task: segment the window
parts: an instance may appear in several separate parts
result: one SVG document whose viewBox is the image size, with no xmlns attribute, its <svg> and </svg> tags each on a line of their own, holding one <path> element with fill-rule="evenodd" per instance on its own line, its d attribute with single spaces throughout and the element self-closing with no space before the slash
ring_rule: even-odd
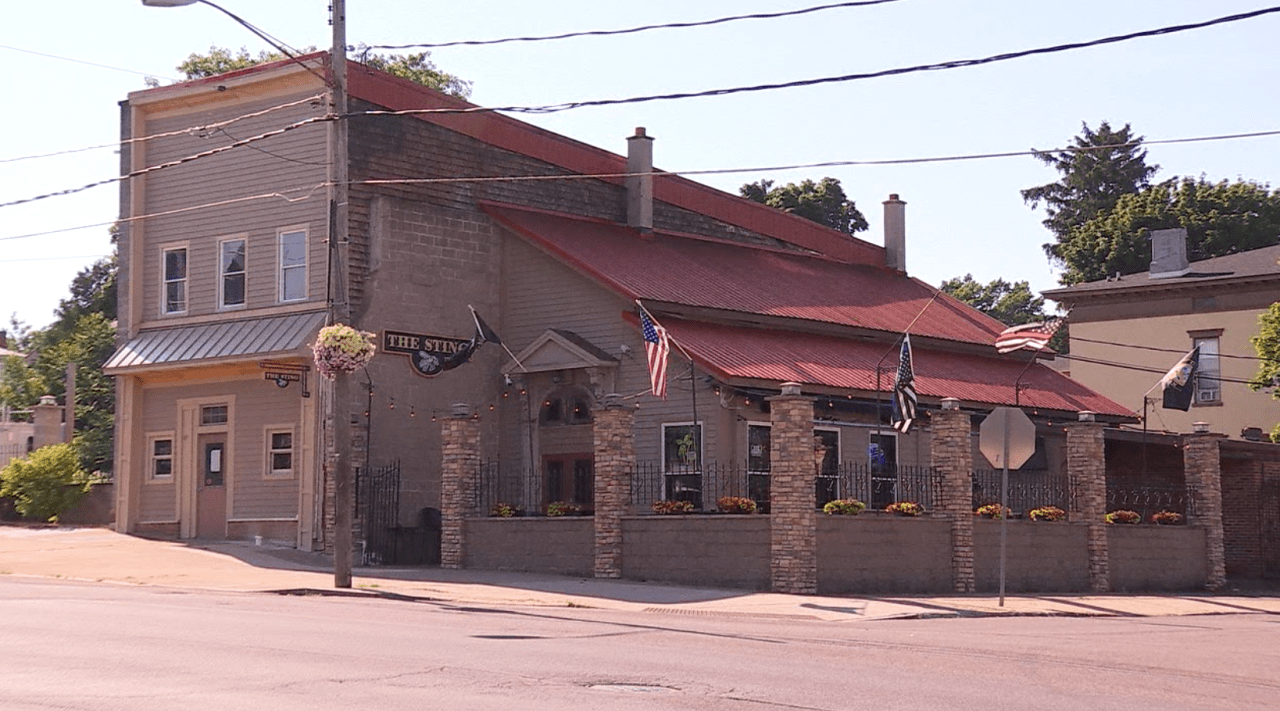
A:
<svg viewBox="0 0 1280 711">
<path fill-rule="evenodd" d="M 150 478 L 161 480 L 171 479 L 173 472 L 173 455 L 172 438 L 152 438 L 150 448 Z"/>
<path fill-rule="evenodd" d="M 244 306 L 246 296 L 246 239 L 230 239 L 220 242 L 220 265 L 219 302 L 221 308 Z"/>
<path fill-rule="evenodd" d="M 871 488 L 869 506 L 880 509 L 896 500 L 897 479 L 896 432 L 873 432 L 870 436 L 868 451 L 868 459 Z"/>
<path fill-rule="evenodd" d="M 539 420 L 541 424 L 571 425 L 586 424 L 591 422 L 590 397 L 579 388 L 570 388 L 552 393 L 544 402 L 540 411 Z"/>
<path fill-rule="evenodd" d="M 293 475 L 293 455 L 294 437 L 292 429 L 280 431 L 267 431 L 268 459 L 268 473 L 272 475 L 283 476 Z"/>
<path fill-rule="evenodd" d="M 1195 404 L 1217 404 L 1221 402 L 1219 343 L 1219 336 L 1193 337 L 1193 344 L 1200 349 L 1195 389 Z"/>
<path fill-rule="evenodd" d="M 162 254 L 163 284 L 163 314 L 179 314 L 187 312 L 187 251 L 186 247 L 164 249 Z"/>
<path fill-rule="evenodd" d="M 815 482 L 815 504 L 820 508 L 828 502 L 839 498 L 840 433 L 838 429 L 814 429 L 814 452 L 817 475 Z"/>
<path fill-rule="evenodd" d="M 307 255 L 307 236 L 305 231 L 292 231 L 279 234 L 279 297 L 282 302 L 301 300 L 307 297 L 307 271 L 306 267 Z"/>
<path fill-rule="evenodd" d="M 228 422 L 228 408 L 225 404 L 215 406 L 205 406 L 201 408 L 201 425 L 213 425 L 224 424 Z"/>
<path fill-rule="evenodd" d="M 761 512 L 768 512 L 771 492 L 770 480 L 771 460 L 771 426 L 767 424 L 749 424 L 748 429 L 748 497 L 754 501 Z"/>
<path fill-rule="evenodd" d="M 685 423 L 681 424 L 663 424 L 663 435 L 664 489 L 663 498 L 669 500 L 687 501 L 692 503 L 695 509 L 702 509 L 701 444 L 701 424 Z"/>
</svg>

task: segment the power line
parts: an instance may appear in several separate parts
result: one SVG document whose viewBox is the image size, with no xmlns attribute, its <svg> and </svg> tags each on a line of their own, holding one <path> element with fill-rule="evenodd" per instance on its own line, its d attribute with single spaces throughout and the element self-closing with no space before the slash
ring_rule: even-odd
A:
<svg viewBox="0 0 1280 711">
<path fill-rule="evenodd" d="M 1171 26 L 1107 37 L 1094 40 L 1006 53 L 975 59 L 956 60 L 870 72 L 792 81 L 689 92 L 673 93 L 614 99 L 601 99 L 536 106 L 480 107 L 462 109 L 429 109 L 398 112 L 362 112 L 349 115 L 373 115 L 426 113 L 455 114 L 498 112 L 546 114 L 582 108 L 729 95 L 839 83 L 915 73 L 977 66 L 1037 55 L 1049 54 L 1122 42 L 1141 38 L 1165 35 L 1250 19 L 1280 11 L 1280 5 L 1264 9 L 1218 18 L 1203 22 Z"/>
<path fill-rule="evenodd" d="M 149 78 L 163 78 L 172 81 L 177 81 L 172 77 L 142 72 L 73 58 L 6 45 L 0 45 L 0 49 L 4 49 L 50 58 L 101 68 L 137 75 Z"/>
<path fill-rule="evenodd" d="M 0 163 L 4 163 L 51 157 L 107 148 L 117 148 L 156 139 L 188 134 L 199 134 L 219 129 L 245 119 L 254 118 L 279 110 L 322 99 L 326 94 L 319 94 L 241 115 L 218 122 L 113 142 L 108 144 L 102 144 L 41 154 L 37 154 L 10 158 L 0 158 Z"/>
<path fill-rule="evenodd" d="M 569 39 L 578 37 L 623 35 L 662 29 L 680 29 L 715 25 L 744 20 L 771 19 L 808 14 L 827 10 L 886 4 L 898 0 L 866 0 L 858 2 L 842 2 L 804 8 L 796 10 L 770 13 L 761 13 L 731 16 L 702 21 L 654 24 L 635 27 L 625 29 L 582 31 L 552 35 L 512 37 L 484 40 L 465 40 L 434 43 L 421 43 L 398 45 L 369 45 L 367 49 L 430 49 L 463 46 L 479 46 Z"/>
<path fill-rule="evenodd" d="M 42 257 L 15 259 L 0 259 L 0 263 L 38 262 L 47 261 L 90 259 L 90 258 L 99 259 L 109 256 L 109 254 L 94 254 L 92 255 L 66 256 Z"/>
<path fill-rule="evenodd" d="M 1186 355 L 1191 349 L 1182 350 L 1133 344 L 1129 344 L 1072 336 L 1070 340 L 1096 344 L 1150 351 L 1161 352 Z M 1215 356 L 1221 358 L 1259 361 L 1265 359 L 1255 356 L 1250 356 L 1223 354 L 1220 353 Z"/>
<path fill-rule="evenodd" d="M 1075 361 L 1141 372 L 1163 375 L 1168 373 L 1167 369 L 1120 362 L 1071 354 L 1058 353 L 1055 357 L 1063 358 L 1069 361 Z M 1248 385 L 1254 382 L 1253 380 L 1227 377 L 1219 374 L 1213 377 L 1213 381 Z"/>
</svg>

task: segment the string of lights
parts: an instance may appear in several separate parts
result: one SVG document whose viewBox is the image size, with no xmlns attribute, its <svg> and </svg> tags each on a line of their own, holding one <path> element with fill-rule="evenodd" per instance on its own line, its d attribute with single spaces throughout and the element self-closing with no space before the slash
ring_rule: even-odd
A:
<svg viewBox="0 0 1280 711">
<path fill-rule="evenodd" d="M 747 20 L 776 19 L 815 13 L 827 10 L 879 5 L 899 1 L 895 0 L 863 0 L 855 2 L 841 2 L 802 8 L 796 10 L 738 15 L 698 21 L 653 24 L 623 29 L 578 31 L 551 35 L 510 37 L 484 40 L 462 40 L 432 43 L 422 43 L 391 45 L 370 45 L 366 49 L 386 49 L 393 50 L 416 49 L 432 49 L 465 46 L 483 46 L 513 43 L 524 43 L 561 40 L 582 37 L 624 35 L 664 29 L 682 29 L 715 25 Z"/>
<path fill-rule="evenodd" d="M 259 117 L 280 110 L 293 107 L 305 103 L 314 102 L 325 98 L 325 94 L 318 94 L 304 98 L 270 107 L 213 123 L 107 143 L 46 153 L 6 158 L 0 158 L 0 163 L 7 163 L 59 156 L 109 148 L 115 149 L 157 139 L 183 135 L 198 135 L 211 132 L 244 120 Z"/>
</svg>

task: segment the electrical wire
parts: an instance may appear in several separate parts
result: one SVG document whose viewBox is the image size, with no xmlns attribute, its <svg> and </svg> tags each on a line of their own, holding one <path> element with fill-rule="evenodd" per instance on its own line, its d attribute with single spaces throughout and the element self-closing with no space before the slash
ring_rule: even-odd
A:
<svg viewBox="0 0 1280 711">
<path fill-rule="evenodd" d="M 1011 52 L 974 59 L 955 60 L 869 72 L 766 84 L 612 99 L 602 99 L 533 106 L 475 107 L 464 109 L 429 109 L 400 112 L 362 112 L 353 115 L 374 115 L 394 113 L 426 113 L 457 114 L 495 112 L 547 114 L 582 108 L 719 96 L 838 83 L 931 71 L 945 70 L 977 66 L 1027 57 L 1106 45 L 1142 38 L 1172 34 L 1255 18 L 1265 15 L 1280 12 L 1280 5 L 1254 11 L 1222 17 L 1202 22 L 1170 26 L 1118 35 L 1093 40 Z"/>
<path fill-rule="evenodd" d="M 0 263 L 38 262 L 45 261 L 73 260 L 82 259 L 100 259 L 111 255 L 107 254 L 94 254 L 92 255 L 66 256 L 43 257 L 12 259 L 0 259 Z"/>
<path fill-rule="evenodd" d="M 0 49 L 6 49 L 38 56 L 60 60 L 137 75 L 149 78 L 160 78 L 167 79 L 171 81 L 177 81 L 175 78 L 166 76 L 142 72 L 83 60 L 6 45 L 0 44 Z"/>
<path fill-rule="evenodd" d="M 327 85 L 329 84 L 328 78 L 321 74 L 301 60 L 299 56 L 301 52 L 233 13 L 210 0 L 198 0 L 198 2 L 210 6 L 226 15 L 282 53 L 290 60 L 318 78 Z"/>
<path fill-rule="evenodd" d="M 1089 343 L 1142 350 L 1179 354 L 1186 355 L 1191 349 L 1182 350 L 1133 344 L 1129 344 L 1072 336 L 1070 340 Z M 1251 356 L 1224 354 L 1218 353 L 1216 357 L 1221 358 L 1259 361 L 1264 359 L 1255 356 Z"/>
<path fill-rule="evenodd" d="M 809 14 L 827 10 L 886 4 L 897 0 L 865 0 L 857 2 L 843 2 L 809 7 L 796 10 L 731 16 L 702 21 L 654 24 L 615 30 L 599 30 L 571 32 L 553 35 L 512 37 L 484 40 L 465 40 L 434 43 L 421 43 L 398 45 L 369 45 L 367 49 L 386 49 L 395 50 L 423 48 L 429 49 L 464 46 L 483 46 L 510 43 L 521 43 L 547 41 L 592 36 L 609 36 L 630 34 L 663 29 L 680 29 L 715 25 L 744 20 L 772 19 Z"/>
<path fill-rule="evenodd" d="M 122 140 L 107 144 L 102 144 L 47 153 L 7 158 L 0 158 L 0 163 L 16 162 L 34 159 L 52 157 L 107 148 L 117 149 L 121 147 L 156 139 L 188 134 L 198 134 L 213 131 L 246 119 L 259 117 L 275 111 L 323 99 L 327 95 L 322 93 L 287 103 L 277 105 L 217 122 L 183 129 Z"/>
<path fill-rule="evenodd" d="M 1072 354 L 1064 354 L 1058 353 L 1055 357 L 1068 360 L 1142 372 L 1164 375 L 1168 373 L 1168 369 L 1133 364 L 1088 357 Z M 1220 374 L 1213 377 L 1214 381 L 1248 385 L 1254 383 L 1252 379 L 1231 378 Z"/>
</svg>

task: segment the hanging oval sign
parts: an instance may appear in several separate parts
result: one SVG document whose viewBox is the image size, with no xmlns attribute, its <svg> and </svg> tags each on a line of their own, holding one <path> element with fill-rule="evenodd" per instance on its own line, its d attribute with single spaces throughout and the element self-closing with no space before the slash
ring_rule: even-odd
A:
<svg viewBox="0 0 1280 711">
<path fill-rule="evenodd" d="M 469 340 L 394 331 L 383 331 L 383 352 L 404 355 L 408 357 L 415 372 L 426 377 L 431 377 L 462 364 L 468 361 L 476 346 L 474 339 Z"/>
</svg>

